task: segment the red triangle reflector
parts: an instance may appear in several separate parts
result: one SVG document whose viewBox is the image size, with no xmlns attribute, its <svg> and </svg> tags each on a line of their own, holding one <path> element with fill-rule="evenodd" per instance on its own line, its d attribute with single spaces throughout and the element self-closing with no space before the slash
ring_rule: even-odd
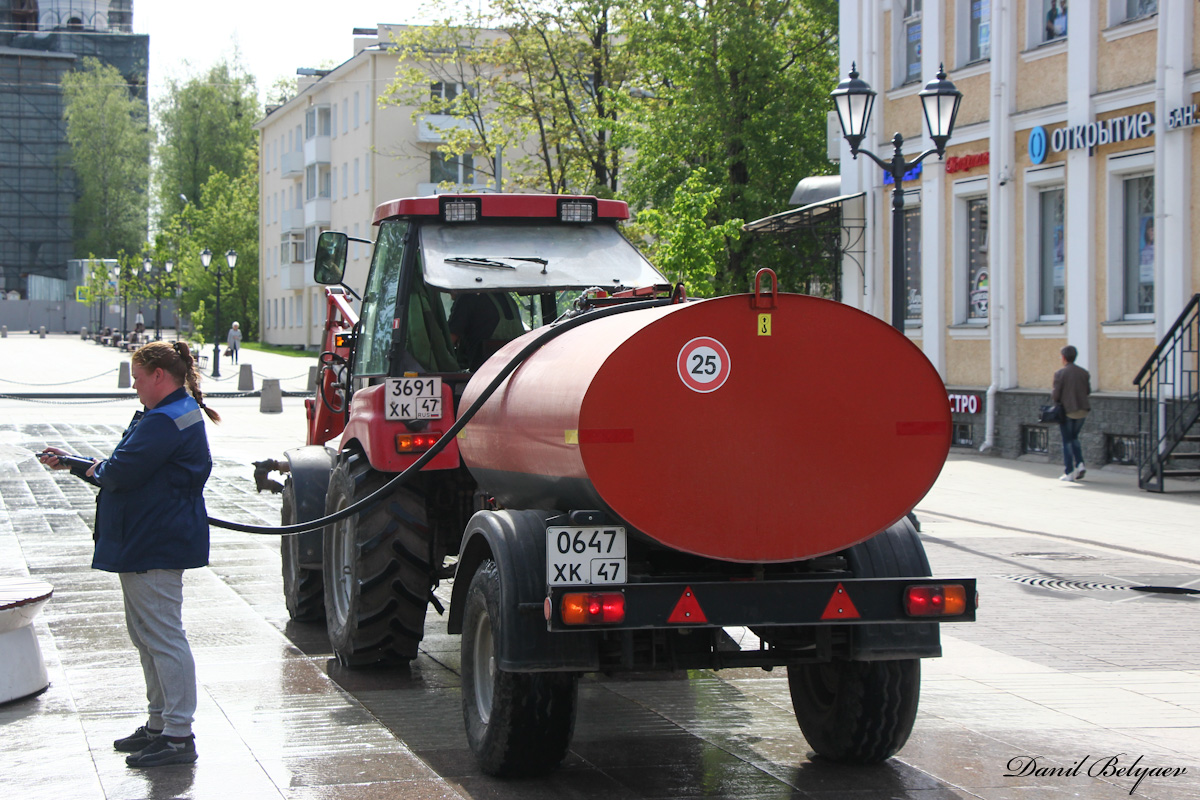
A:
<svg viewBox="0 0 1200 800">
<path fill-rule="evenodd" d="M 679 624 L 696 623 L 704 623 L 708 621 L 697 600 L 690 586 L 687 586 L 666 622 Z"/>
<path fill-rule="evenodd" d="M 842 583 L 838 583 L 821 617 L 822 620 L 837 619 L 858 619 L 860 615 L 845 589 Z"/>
</svg>

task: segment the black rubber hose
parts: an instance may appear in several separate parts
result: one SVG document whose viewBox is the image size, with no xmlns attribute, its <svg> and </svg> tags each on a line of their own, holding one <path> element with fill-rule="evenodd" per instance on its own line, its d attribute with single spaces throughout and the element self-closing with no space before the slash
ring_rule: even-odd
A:
<svg viewBox="0 0 1200 800">
<path fill-rule="evenodd" d="M 215 527 L 247 533 L 267 535 L 293 535 L 316 530 L 350 517 L 392 492 L 420 470 L 442 450 L 446 447 L 510 374 L 524 361 L 548 342 L 574 328 L 597 319 L 622 313 L 667 305 L 676 302 L 674 298 L 664 298 L 607 307 L 591 311 L 546 328 L 544 333 L 527 345 L 505 365 L 475 401 L 438 440 L 435 444 L 412 464 L 374 492 L 335 513 L 310 521 L 284 526 L 257 526 L 209 517 L 208 522 Z"/>
</svg>

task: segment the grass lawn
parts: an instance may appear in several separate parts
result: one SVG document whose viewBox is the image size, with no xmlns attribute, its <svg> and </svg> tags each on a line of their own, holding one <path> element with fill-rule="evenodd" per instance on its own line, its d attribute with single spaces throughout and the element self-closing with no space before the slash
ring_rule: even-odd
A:
<svg viewBox="0 0 1200 800">
<path fill-rule="evenodd" d="M 289 347 L 276 346 L 255 342 L 241 342 L 241 349 L 246 350 L 252 350 L 287 356 L 303 358 L 313 358 L 317 355 L 314 351 L 299 350 Z"/>
</svg>

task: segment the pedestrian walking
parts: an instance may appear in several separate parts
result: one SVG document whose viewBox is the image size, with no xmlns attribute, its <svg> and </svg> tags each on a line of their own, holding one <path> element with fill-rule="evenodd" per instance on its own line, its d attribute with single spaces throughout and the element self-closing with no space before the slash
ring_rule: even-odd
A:
<svg viewBox="0 0 1200 800">
<path fill-rule="evenodd" d="M 227 335 L 227 350 L 226 355 L 230 356 L 234 364 L 238 364 L 238 355 L 242 336 L 239 323 L 234 320 Z"/>
<path fill-rule="evenodd" d="M 194 659 L 182 623 L 183 571 L 208 565 L 210 535 L 202 490 L 212 468 L 203 415 L 218 423 L 221 416 L 205 406 L 195 362 L 186 343 L 153 342 L 137 349 L 131 357 L 133 386 L 145 409 L 136 413 L 111 456 L 87 466 L 70 467 L 56 457 L 66 452 L 51 446 L 41 460 L 54 469 L 65 469 L 97 486 L 93 568 L 119 574 L 122 589 L 127 630 L 140 659 L 146 686 L 149 718 L 133 734 L 113 742 L 117 751 L 129 753 L 125 763 L 138 768 L 191 763 L 198 758 L 191 726 L 198 701 Z"/>
<path fill-rule="evenodd" d="M 1064 474 L 1059 478 L 1063 481 L 1072 482 L 1082 479 L 1086 475 L 1079 435 L 1090 409 L 1090 373 L 1076 364 L 1077 349 L 1069 344 L 1060 351 L 1063 365 L 1054 375 L 1051 402 L 1062 406 L 1063 414 L 1059 424 L 1063 442 Z"/>
</svg>

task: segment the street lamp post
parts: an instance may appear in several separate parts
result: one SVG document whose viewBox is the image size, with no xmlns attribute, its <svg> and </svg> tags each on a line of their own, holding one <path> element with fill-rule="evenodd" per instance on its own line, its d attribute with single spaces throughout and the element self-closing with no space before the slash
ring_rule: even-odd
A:
<svg viewBox="0 0 1200 800">
<path fill-rule="evenodd" d="M 156 326 L 156 341 L 161 340 L 161 301 L 163 288 L 169 278 L 174 266 L 173 260 L 167 259 L 161 269 L 155 273 L 150 257 L 145 257 L 143 267 L 147 279 L 153 279 L 153 284 L 155 288 L 156 310 L 155 322 Z"/>
<path fill-rule="evenodd" d="M 221 327 L 220 316 L 221 281 L 225 272 L 221 268 L 218 261 L 215 274 L 216 280 L 216 298 L 214 348 L 214 359 L 212 377 L 216 378 L 220 377 L 219 365 L 220 361 L 220 331 Z M 237 260 L 237 252 L 231 248 L 225 255 L 228 268 L 228 273 L 231 277 Z M 200 254 L 201 264 L 207 272 L 212 261 L 213 253 L 206 247 Z"/>
<path fill-rule="evenodd" d="M 850 144 L 852 156 L 856 158 L 861 153 L 867 156 L 893 178 L 892 306 L 892 325 L 903 333 L 905 317 L 905 250 L 902 230 L 904 201 L 902 183 L 904 175 L 933 153 L 943 158 L 947 141 L 951 135 L 962 94 L 947 77 L 941 65 L 935 79 L 928 82 L 919 94 L 929 135 L 935 146 L 923 152 L 914 161 L 906 161 L 902 153 L 903 137 L 898 131 L 891 140 L 895 151 L 888 162 L 860 147 L 866 132 L 876 94 L 865 81 L 861 80 L 853 62 L 849 76 L 831 93 L 845 139 Z"/>
<path fill-rule="evenodd" d="M 114 303 L 120 297 L 124 289 L 124 284 L 121 266 L 113 266 L 110 271 L 114 284 Z M 124 338 L 124 318 L 122 318 L 121 330 L 118 331 L 119 338 Z"/>
</svg>

